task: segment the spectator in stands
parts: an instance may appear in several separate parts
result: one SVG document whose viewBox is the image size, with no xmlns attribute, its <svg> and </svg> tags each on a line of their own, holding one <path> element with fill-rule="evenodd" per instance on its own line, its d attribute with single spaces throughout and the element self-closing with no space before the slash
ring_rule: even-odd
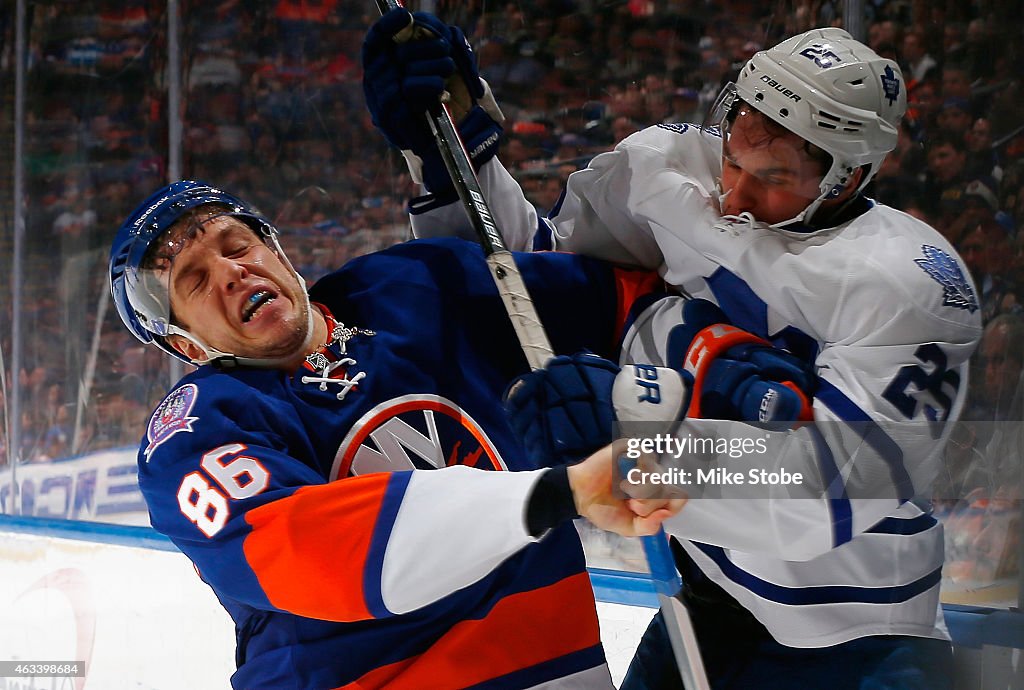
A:
<svg viewBox="0 0 1024 690">
<path fill-rule="evenodd" d="M 979 293 L 978 297 L 982 312 L 982 319 L 985 324 L 998 314 L 1019 308 L 1020 301 L 1015 293 L 1015 287 L 1008 283 L 1005 276 L 1010 267 L 1010 242 L 1005 228 L 993 219 L 987 219 L 978 223 L 973 230 L 969 230 L 959 245 L 958 249 L 971 274 Z"/>
<path fill-rule="evenodd" d="M 920 82 L 914 89 L 908 91 L 908 110 L 906 119 L 916 141 L 923 142 L 927 137 L 928 129 L 935 126 L 935 120 L 942 103 L 939 96 L 939 85 L 935 80 Z"/>
<path fill-rule="evenodd" d="M 84 188 L 78 181 L 72 181 L 66 187 L 59 203 L 62 209 L 53 224 L 53 231 L 65 256 L 83 251 L 88 248 L 89 235 L 96 225 L 97 215 L 91 204 L 92 188 Z"/>
<path fill-rule="evenodd" d="M 623 115 L 614 118 L 612 122 L 612 132 L 614 140 L 616 143 L 621 141 L 630 135 L 642 129 L 642 125 L 635 120 Z"/>
<path fill-rule="evenodd" d="M 993 318 L 986 327 L 979 349 L 980 358 L 984 365 L 984 383 L 982 398 L 988 406 L 990 413 L 986 418 L 992 420 L 1021 419 L 1021 376 L 1024 371 L 1024 319 L 1014 314 L 1002 314 Z M 1019 456 L 1015 461 L 1020 461 Z"/>
<path fill-rule="evenodd" d="M 886 19 L 871 24 L 868 29 L 868 45 L 877 53 L 881 55 L 886 52 L 892 50 L 894 46 L 901 45 L 901 38 L 902 30 L 898 22 L 890 19 Z"/>
<path fill-rule="evenodd" d="M 967 152 L 965 174 L 972 179 L 979 179 L 990 178 L 998 183 L 1002 178 L 1003 174 L 998 153 L 993 144 L 991 125 L 990 121 L 985 117 L 977 117 L 963 136 Z"/>
<path fill-rule="evenodd" d="M 974 564 L 973 579 L 986 583 L 991 583 L 1008 578 L 1016 574 L 1019 569 L 1021 492 L 1019 478 L 1011 475 L 1010 480 L 1000 484 L 988 506 L 982 531 L 977 536 L 972 544 L 972 557 Z M 1020 457 L 1018 452 L 1014 457 Z"/>
<path fill-rule="evenodd" d="M 671 112 L 661 121 L 665 123 L 700 123 L 703 117 L 703 113 L 700 108 L 699 92 L 693 88 L 679 87 L 672 90 L 671 105 Z"/>
<path fill-rule="evenodd" d="M 982 224 L 1000 221 L 1005 214 L 1001 215 L 998 208 L 998 200 L 993 190 L 993 184 L 990 179 L 973 179 L 965 185 L 959 213 L 943 230 L 944 235 L 955 244 L 960 243 L 968 232 L 973 230 Z"/>
<path fill-rule="evenodd" d="M 995 473 L 979 448 L 978 426 L 973 420 L 969 404 L 962 419 L 957 422 L 950 434 L 949 440 L 944 450 L 942 467 L 933 485 L 932 497 L 933 505 L 939 518 L 945 520 L 953 513 L 963 509 L 965 499 L 973 493 L 988 496 L 994 494 L 996 483 Z"/>
<path fill-rule="evenodd" d="M 322 25 L 333 19 L 333 13 L 338 4 L 338 0 L 277 0 L 274 9 L 274 15 L 283 47 L 282 52 L 285 59 L 290 62 L 300 64 L 313 61 L 319 57 L 322 49 L 321 40 Z"/>
<path fill-rule="evenodd" d="M 970 74 L 966 66 L 956 63 L 946 63 L 943 67 L 941 81 L 941 92 L 943 99 L 959 98 L 971 102 L 972 95 Z"/>
<path fill-rule="evenodd" d="M 962 203 L 965 184 L 964 173 L 966 166 L 966 150 L 962 137 L 948 132 L 938 132 L 928 137 L 926 144 L 927 159 L 926 190 L 926 197 L 932 205 L 932 210 L 935 215 L 939 230 L 944 232 L 948 226 L 962 211 Z"/>
<path fill-rule="evenodd" d="M 936 123 L 940 131 L 948 132 L 965 139 L 973 120 L 969 103 L 966 99 L 955 97 L 945 99 L 936 117 Z"/>
<path fill-rule="evenodd" d="M 918 83 L 935 78 L 939 72 L 939 63 L 928 51 L 925 33 L 922 29 L 915 27 L 905 32 L 902 41 L 900 62 L 907 85 L 908 90 L 913 90 Z"/>
<path fill-rule="evenodd" d="M 965 58 L 962 64 L 966 70 L 969 82 L 981 81 L 991 76 L 994 69 L 997 50 L 994 44 L 996 39 L 986 19 L 982 17 L 977 17 L 968 22 L 965 38 Z"/>
<path fill-rule="evenodd" d="M 20 440 L 21 444 L 20 463 L 30 463 L 45 462 L 50 459 L 42 453 L 43 438 L 42 423 L 33 407 L 25 407 L 21 412 Z"/>
<path fill-rule="evenodd" d="M 524 169 L 540 167 L 551 154 L 544 149 L 545 142 L 551 135 L 549 128 L 544 122 L 535 122 L 521 121 L 513 124 L 510 134 L 503 143 L 503 154 L 502 159 L 506 161 L 510 169 Z"/>
<path fill-rule="evenodd" d="M 1013 220 L 1016 225 L 1018 236 L 1024 234 L 1024 160 L 1019 160 L 1009 165 L 1001 181 L 1000 188 L 1000 205 Z"/>
<path fill-rule="evenodd" d="M 1024 322 L 1019 315 L 1003 313 L 994 317 L 986 326 L 972 373 L 969 403 L 963 417 L 965 421 L 952 434 L 946 455 L 946 474 L 940 483 L 943 495 L 937 497 L 938 516 L 945 522 L 947 551 L 945 575 L 955 580 L 970 580 L 982 585 L 1010 575 L 1017 571 L 1017 554 L 1019 549 L 1020 481 L 1022 451 L 1024 447 L 1021 395 L 1021 375 L 1024 368 Z"/>
<path fill-rule="evenodd" d="M 966 56 L 966 48 L 965 43 L 966 27 L 963 22 L 955 21 L 947 21 L 943 28 L 943 41 L 941 55 L 945 61 L 956 62 L 962 62 Z"/>
<path fill-rule="evenodd" d="M 71 445 L 73 433 L 73 419 L 72 415 L 73 405 L 61 403 L 52 410 L 52 418 L 42 437 L 40 448 L 42 456 L 50 460 L 57 460 L 68 457 L 71 453 Z"/>
<path fill-rule="evenodd" d="M 562 188 L 565 181 L 565 177 L 558 175 L 556 171 L 546 171 L 542 174 L 524 176 L 520 181 L 527 199 L 535 206 L 541 214 L 546 214 L 554 207 L 561 195 Z"/>
</svg>

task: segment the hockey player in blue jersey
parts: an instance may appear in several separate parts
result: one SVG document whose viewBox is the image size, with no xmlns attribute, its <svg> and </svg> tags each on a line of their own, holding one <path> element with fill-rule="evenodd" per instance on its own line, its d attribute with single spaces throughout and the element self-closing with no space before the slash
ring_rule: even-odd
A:
<svg viewBox="0 0 1024 690">
<path fill-rule="evenodd" d="M 232 687 L 319 690 L 331 688 L 610 688 L 591 588 L 572 519 L 577 513 L 624 534 L 650 533 L 682 500 L 642 502 L 611 498 L 610 452 L 570 468 L 542 469 L 531 463 L 505 419 L 499 398 L 507 383 L 528 368 L 478 247 L 458 239 L 413 242 L 360 258 L 307 289 L 278 244 L 276 229 L 242 200 L 201 182 L 181 181 L 158 191 L 132 212 L 114 239 L 109 266 L 112 293 L 121 318 L 135 336 L 198 368 L 184 377 L 162 401 L 149 422 L 139 453 L 139 481 L 154 525 L 187 555 L 236 623 L 237 647 Z M 610 356 L 633 298 L 661 282 L 647 272 L 625 272 L 582 257 L 524 255 L 521 267 L 556 347 L 570 353 L 585 348 Z M 595 376 L 612 375 L 598 363 Z"/>
<path fill-rule="evenodd" d="M 664 300 L 637 318 L 622 347 L 622 362 L 653 362 L 677 368 L 699 382 L 687 412 L 721 419 L 686 419 L 688 427 L 720 437 L 730 434 L 727 420 L 754 421 L 786 395 L 765 383 L 764 365 L 780 358 L 764 346 L 781 347 L 813 368 L 809 418 L 816 422 L 785 432 L 777 466 L 815 476 L 826 488 L 815 500 L 691 501 L 684 512 L 667 521 L 713 688 L 947 688 L 951 652 L 939 605 L 943 531 L 918 498 L 927 497 L 947 436 L 963 405 L 968 360 L 981 334 L 976 292 L 956 251 L 929 226 L 864 196 L 865 187 L 895 143 L 907 93 L 899 68 L 838 29 L 812 30 L 753 56 L 724 91 L 703 127 L 685 123 L 655 126 L 632 135 L 569 177 L 564 198 L 547 218 L 540 218 L 496 157 L 501 118 L 460 33 L 426 14 L 414 18 L 428 30 L 417 44 L 382 40 L 412 20 L 395 12 L 377 22 L 364 43 L 364 87 L 375 124 L 400 148 L 429 193 L 410 202 L 418 237 L 469 230 L 447 181 L 439 173 L 437 151 L 419 127 L 423 111 L 452 75 L 466 82 L 475 102 L 456 102 L 465 115 L 459 126 L 509 247 L 560 248 L 659 271 L 668 282 L 705 301 L 681 309 Z M 655 619 L 623 684 L 632 690 L 680 687 L 661 621 Z M 545 391 L 545 401 L 512 401 L 524 430 L 556 425 L 563 408 L 545 387 L 542 373 L 529 376 L 520 392 Z M 692 349 L 698 329 L 708 345 L 734 325 L 763 339 L 762 343 Z M 534 434 L 538 454 L 562 452 L 556 434 Z"/>
</svg>

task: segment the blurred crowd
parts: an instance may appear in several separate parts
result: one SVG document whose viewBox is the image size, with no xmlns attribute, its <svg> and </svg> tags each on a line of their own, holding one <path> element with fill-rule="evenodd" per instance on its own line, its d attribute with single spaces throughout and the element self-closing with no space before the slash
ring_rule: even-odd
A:
<svg viewBox="0 0 1024 690">
<path fill-rule="evenodd" d="M 54 460 L 106 447 L 136 444 L 147 414 L 170 381 L 163 357 L 125 334 L 105 300 L 104 267 L 108 240 L 131 207 L 168 178 L 169 110 L 182 116 L 182 176 L 209 180 L 257 204 L 281 229 L 292 260 L 310 282 L 355 256 L 408 237 L 404 203 L 416 193 L 399 155 L 374 131 L 363 103 L 359 54 L 364 32 L 378 13 L 368 0 L 181 0 L 181 36 L 169 41 L 165 3 L 157 0 L 57 0 L 30 4 L 26 138 L 27 254 L 23 296 L 24 342 L 21 370 L 6 380 L 21 390 L 21 456 L 26 463 Z M 1024 358 L 1024 65 L 1017 3 L 1006 0 L 867 0 L 866 43 L 902 64 L 910 106 L 897 147 L 869 187 L 869 195 L 928 221 L 958 247 L 973 275 L 986 324 L 963 421 L 956 427 L 937 497 L 950 534 L 951 576 L 971 579 L 984 560 L 993 577 L 1016 569 L 1016 543 L 1008 537 L 997 543 L 1008 551 L 994 555 L 993 529 L 1016 536 L 1020 479 L 1021 370 Z M 507 118 L 500 156 L 541 211 L 553 207 L 568 174 L 634 131 L 655 123 L 698 122 L 721 88 L 752 53 L 813 26 L 842 25 L 842 2 L 826 0 L 523 0 L 513 3 L 435 1 L 436 14 L 464 28 Z M 0 82 L 13 83 L 13 2 L 1 9 Z M 181 103 L 167 103 L 174 49 L 181 53 Z M 10 352 L 10 332 L 4 330 L 0 344 Z M 0 304 L 9 315 L 10 296 L 2 294 Z"/>
</svg>

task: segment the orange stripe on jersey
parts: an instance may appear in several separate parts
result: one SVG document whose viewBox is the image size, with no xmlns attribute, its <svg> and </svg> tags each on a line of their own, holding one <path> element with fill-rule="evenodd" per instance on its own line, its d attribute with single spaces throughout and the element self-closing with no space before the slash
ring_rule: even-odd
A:
<svg viewBox="0 0 1024 690">
<path fill-rule="evenodd" d="M 385 687 L 389 690 L 421 690 L 425 688 L 446 688 L 465 687 L 486 681 L 597 645 L 601 639 L 590 580 L 585 572 L 540 589 L 508 596 L 501 601 L 482 619 L 462 621 L 454 626 L 424 654 L 373 670 L 339 690 L 372 690 Z"/>
<path fill-rule="evenodd" d="M 371 474 L 322 485 L 301 487 L 291 495 L 248 511 L 244 517 L 253 529 L 244 541 L 244 553 L 270 603 L 279 609 L 306 617 L 338 621 L 352 621 L 372 619 L 364 597 L 364 571 L 373 534 L 366 526 L 376 524 L 390 474 Z"/>
<path fill-rule="evenodd" d="M 628 270 L 616 268 L 613 273 L 617 289 L 616 337 L 616 341 L 621 340 L 624 328 L 634 303 L 640 296 L 663 289 L 663 281 L 656 273 L 648 271 Z"/>
</svg>

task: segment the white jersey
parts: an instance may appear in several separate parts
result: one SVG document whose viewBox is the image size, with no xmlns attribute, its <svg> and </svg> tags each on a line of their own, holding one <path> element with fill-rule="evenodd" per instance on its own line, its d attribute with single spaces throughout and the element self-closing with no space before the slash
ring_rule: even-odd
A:
<svg viewBox="0 0 1024 690">
<path fill-rule="evenodd" d="M 812 232 L 779 231 L 744 218 L 720 218 L 715 184 L 721 173 L 721 139 L 690 125 L 659 125 L 636 133 L 570 177 L 561 207 L 540 223 L 540 239 L 553 238 L 555 247 L 658 271 L 687 294 L 716 301 L 735 324 L 813 362 L 821 382 L 813 400 L 815 423 L 789 433 L 783 450 L 768 464 L 809 477 L 825 488 L 818 499 L 693 500 L 664 527 L 681 542 L 700 568 L 758 618 L 781 644 L 797 647 L 824 647 L 869 635 L 898 634 L 946 638 L 938 597 L 942 563 L 942 527 L 914 499 L 927 499 L 945 440 L 962 407 L 967 387 L 968 360 L 982 334 L 976 294 L 957 252 L 931 227 L 895 209 L 865 201 L 865 211 L 836 227 Z M 480 178 L 510 248 L 529 248 L 539 222 L 511 179 L 494 161 Z M 680 317 L 670 299 L 655 305 L 634 324 L 623 345 L 622 361 L 673 365 L 666 346 L 668 332 Z M 451 207 L 413 219 L 418 233 L 429 234 L 454 221 Z M 727 437 L 727 422 L 689 420 L 687 424 Z"/>
</svg>

